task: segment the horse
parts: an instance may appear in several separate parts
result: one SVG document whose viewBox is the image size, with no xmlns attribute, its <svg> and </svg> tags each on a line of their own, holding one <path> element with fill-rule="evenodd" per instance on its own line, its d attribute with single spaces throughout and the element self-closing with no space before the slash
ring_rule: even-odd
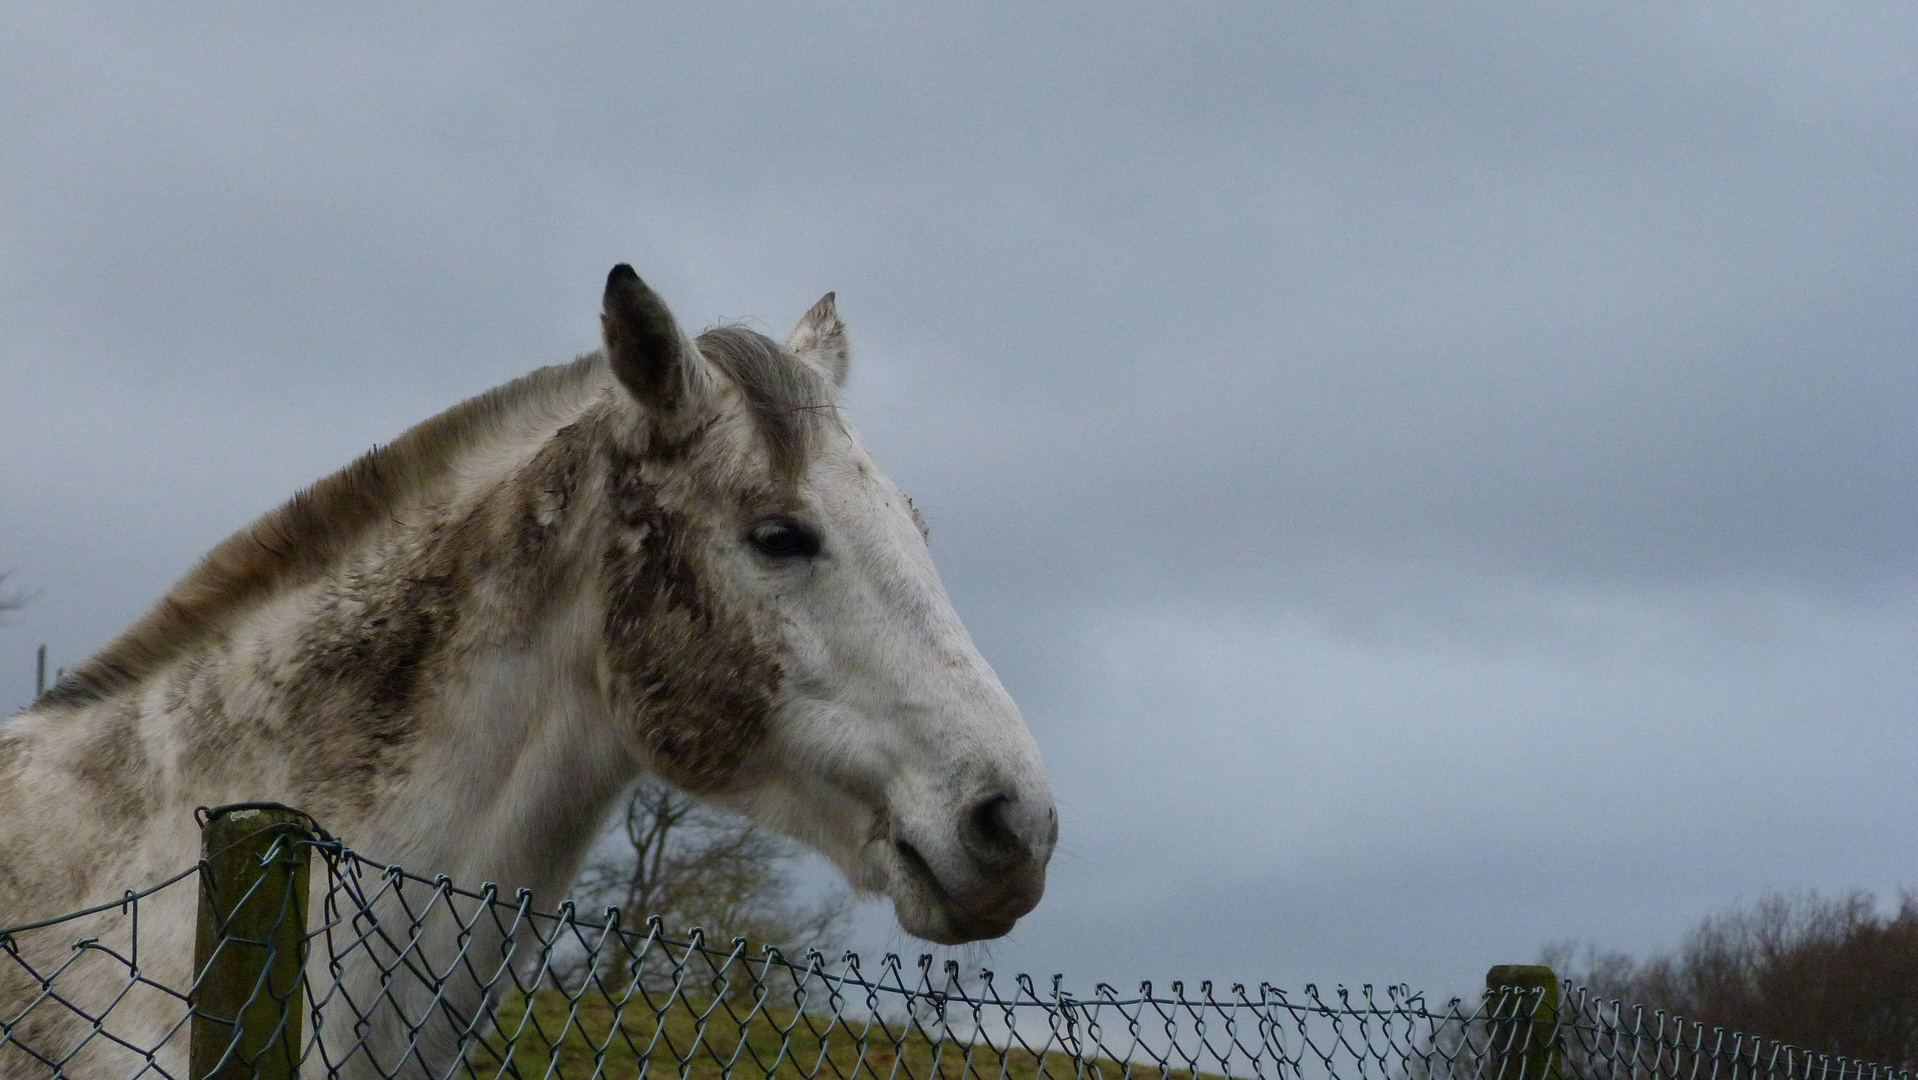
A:
<svg viewBox="0 0 1918 1080">
<path fill-rule="evenodd" d="M 646 774 L 806 843 L 834 863 L 856 890 L 889 898 L 903 930 L 937 943 L 1001 937 L 1040 900 L 1058 823 L 1039 751 L 1018 709 L 956 616 L 928 554 L 926 523 L 905 493 L 882 473 L 836 404 L 849 364 L 848 336 L 830 292 L 805 314 L 784 344 L 737 324 L 688 335 L 656 292 L 623 263 L 608 274 L 602 304 L 603 349 L 526 375 L 427 420 L 310 487 L 216 547 L 143 617 L 0 726 L 0 923 L 18 924 L 99 903 L 192 865 L 199 854 L 195 807 L 268 800 L 303 809 L 358 852 L 426 874 L 528 890 L 542 908 L 558 903 L 621 792 Z M 166 986 L 190 986 L 194 895 L 177 889 L 153 896 L 139 916 L 143 975 Z M 112 1035 L 159 1051 L 161 1068 L 182 1075 L 184 1035 L 167 1040 L 163 1004 L 128 999 L 108 1017 Z M 37 1009 L 14 1030 L 16 1043 L 82 1039 L 78 1017 Z M 99 1039 L 65 1070 L 75 1076 L 123 1075 L 140 1060 Z M 0 965 L 0 1017 L 14 1017 L 38 990 L 15 965 Z M 125 985 L 122 970 L 111 985 L 80 972 L 61 992 L 76 1002 L 108 1000 Z M 88 918 L 103 940 L 129 931 L 118 909 Z M 28 1076 L 43 1065 L 0 1053 L 0 1076 Z"/>
</svg>

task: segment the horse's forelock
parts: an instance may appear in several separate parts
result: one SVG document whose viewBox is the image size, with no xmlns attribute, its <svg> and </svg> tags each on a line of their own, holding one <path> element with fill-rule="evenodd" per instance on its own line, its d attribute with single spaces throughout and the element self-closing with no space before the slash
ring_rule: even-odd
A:
<svg viewBox="0 0 1918 1080">
<path fill-rule="evenodd" d="M 766 442 L 775 474 L 787 483 L 796 483 L 810 461 L 822 416 L 834 408 L 832 387 L 825 376 L 764 335 L 743 326 L 729 325 L 709 329 L 697 339 L 702 355 L 720 369 L 740 388 L 756 426 Z"/>
</svg>

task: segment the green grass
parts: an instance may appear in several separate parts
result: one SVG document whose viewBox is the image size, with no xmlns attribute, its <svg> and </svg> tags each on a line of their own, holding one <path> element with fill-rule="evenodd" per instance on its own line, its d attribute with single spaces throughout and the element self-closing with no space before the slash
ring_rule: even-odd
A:
<svg viewBox="0 0 1918 1080">
<path fill-rule="evenodd" d="M 788 1008 L 758 1007 L 748 998 L 698 1002 L 676 994 L 656 1008 L 638 994 L 620 1006 L 597 993 L 572 1001 L 555 989 L 506 1000 L 497 1014 L 494 1034 L 466 1060 L 476 1077 L 632 1080 L 639 1077 L 715 1080 L 722 1077 L 764 1077 L 794 1080 L 1198 1080 L 1189 1071 L 1125 1064 L 1108 1059 L 1078 1061 L 1063 1052 L 1035 1053 L 1029 1050 L 929 1036 L 924 1029 L 901 1020 L 845 1021 Z"/>
</svg>

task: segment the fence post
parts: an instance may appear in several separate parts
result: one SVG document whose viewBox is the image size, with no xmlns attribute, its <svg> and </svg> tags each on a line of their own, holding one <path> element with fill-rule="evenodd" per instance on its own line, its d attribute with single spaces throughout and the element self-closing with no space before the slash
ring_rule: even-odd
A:
<svg viewBox="0 0 1918 1080">
<path fill-rule="evenodd" d="M 189 1058 L 191 1080 L 295 1080 L 301 1053 L 309 849 L 297 843 L 311 836 L 308 817 L 287 807 L 243 804 L 210 810 L 203 826 L 203 864 L 197 932 Z"/>
<path fill-rule="evenodd" d="M 1567 1080 L 1558 1031 L 1561 999 L 1559 979 L 1550 967 L 1542 965 L 1498 965 L 1488 971 L 1485 983 L 1491 1030 L 1490 1048 L 1495 1064 L 1494 1080 Z"/>
</svg>

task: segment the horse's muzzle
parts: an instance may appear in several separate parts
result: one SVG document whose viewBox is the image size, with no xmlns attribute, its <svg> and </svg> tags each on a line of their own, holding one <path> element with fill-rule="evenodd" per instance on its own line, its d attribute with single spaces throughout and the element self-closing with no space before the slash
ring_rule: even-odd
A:
<svg viewBox="0 0 1918 1080">
<path fill-rule="evenodd" d="M 1010 931 L 1018 919 L 1033 909 L 1044 894 L 1045 870 L 1057 837 L 1057 813 L 1049 797 L 1022 796 L 996 789 L 967 799 L 956 819 L 940 829 L 917 830 L 896 823 L 890 838 L 895 865 L 891 893 L 900 923 L 909 932 L 944 945 L 1001 937 Z"/>
</svg>

